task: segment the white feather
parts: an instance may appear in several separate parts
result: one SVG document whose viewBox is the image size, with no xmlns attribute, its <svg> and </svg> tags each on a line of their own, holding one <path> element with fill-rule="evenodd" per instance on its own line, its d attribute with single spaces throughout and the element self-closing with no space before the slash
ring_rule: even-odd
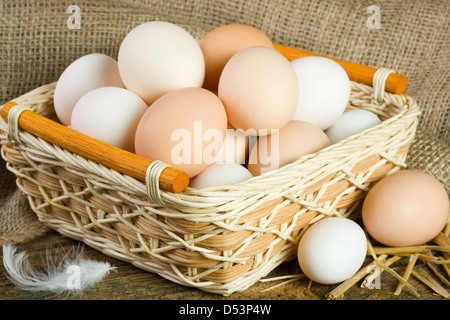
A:
<svg viewBox="0 0 450 320">
<path fill-rule="evenodd" d="M 80 293 L 92 288 L 107 276 L 111 270 L 116 269 L 107 262 L 99 262 L 84 258 L 82 254 L 83 250 L 74 251 L 69 255 L 70 251 L 62 256 L 58 263 L 52 258 L 50 250 L 47 250 L 46 257 L 46 272 L 39 271 L 32 268 L 28 259 L 28 254 L 24 252 L 17 253 L 17 247 L 6 243 L 3 247 L 3 262 L 9 278 L 17 287 L 23 290 L 35 292 L 40 291 L 49 291 L 56 294 L 63 294 Z"/>
</svg>

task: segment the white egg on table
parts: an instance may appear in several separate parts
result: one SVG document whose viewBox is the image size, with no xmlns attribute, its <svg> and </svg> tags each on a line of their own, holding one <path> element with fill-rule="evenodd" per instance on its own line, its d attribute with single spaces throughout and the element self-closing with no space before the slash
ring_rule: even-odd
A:
<svg viewBox="0 0 450 320">
<path fill-rule="evenodd" d="M 76 103 L 83 95 L 92 90 L 100 87 L 104 87 L 108 86 L 125 88 L 119 73 L 118 64 L 115 59 L 107 55 L 99 53 L 92 53 L 81 57 L 71 63 L 61 74 L 55 86 L 54 97 L 54 106 L 56 114 L 61 123 L 67 126 L 70 125 L 71 117 L 73 109 Z"/>
<path fill-rule="evenodd" d="M 307 56 L 290 61 L 298 78 L 299 94 L 298 104 L 294 114 L 291 120 L 300 120 L 312 123 L 324 130 L 333 124 L 343 113 L 348 103 L 350 96 L 351 87 L 349 78 L 346 72 L 338 63 L 331 59 L 325 57 L 315 56 Z"/>
<path fill-rule="evenodd" d="M 336 284 L 345 281 L 356 273 L 362 265 L 365 259 L 367 251 L 367 240 L 363 229 L 355 222 L 347 218 L 337 217 L 329 217 L 318 221 L 311 225 L 305 232 L 299 242 L 298 251 L 298 261 L 301 269 L 308 278 L 315 282 L 322 284 Z"/>
<path fill-rule="evenodd" d="M 203 188 L 217 186 L 234 184 L 245 181 L 253 177 L 251 173 L 243 166 L 237 163 L 216 163 L 211 165 L 199 174 L 192 179 L 190 183 L 190 187 L 197 188 Z"/>
<path fill-rule="evenodd" d="M 361 132 L 365 130 L 381 123 L 381 121 L 377 115 L 370 111 L 362 109 L 353 109 L 345 112 L 327 129 L 325 131 L 331 142 L 333 144 L 342 140 L 347 137 Z"/>
<path fill-rule="evenodd" d="M 72 114 L 71 128 L 88 136 L 130 152 L 134 152 L 134 142 L 136 129 L 141 118 L 148 108 L 147 104 L 137 95 L 127 89 L 115 87 L 103 87 L 92 90 L 80 98 L 76 104 Z"/>
</svg>

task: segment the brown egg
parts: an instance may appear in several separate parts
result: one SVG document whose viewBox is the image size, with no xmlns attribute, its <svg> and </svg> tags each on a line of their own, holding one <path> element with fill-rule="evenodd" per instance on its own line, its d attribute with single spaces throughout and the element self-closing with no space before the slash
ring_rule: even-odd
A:
<svg viewBox="0 0 450 320">
<path fill-rule="evenodd" d="M 220 75 L 226 63 L 234 54 L 243 49 L 253 46 L 264 46 L 273 48 L 273 44 L 270 38 L 260 30 L 252 26 L 241 24 L 228 24 L 216 28 L 209 32 L 200 40 L 199 44 L 202 50 L 205 60 L 205 78 L 203 87 L 213 91 L 217 91 Z"/>
<path fill-rule="evenodd" d="M 224 68 L 219 81 L 218 96 L 225 106 L 229 123 L 237 129 L 241 129 L 247 134 L 262 136 L 269 134 L 271 130 L 277 130 L 285 126 L 291 119 L 297 107 L 299 92 L 298 81 L 294 69 L 287 59 L 275 49 L 259 46 L 254 46 L 242 50 L 237 53 L 229 60 Z"/>
<path fill-rule="evenodd" d="M 267 136 L 260 137 L 252 149 L 249 157 L 248 166 L 249 171 L 255 176 L 262 174 L 262 173 L 277 169 L 296 160 L 301 156 L 316 152 L 330 145 L 330 141 L 325 133 L 318 127 L 307 122 L 295 120 L 291 120 L 289 123 L 277 132 Z"/>
<path fill-rule="evenodd" d="M 135 152 L 139 155 L 154 160 L 160 160 L 167 164 L 184 171 L 192 178 L 214 163 L 215 158 L 222 147 L 227 125 L 226 113 L 223 105 L 216 95 L 205 89 L 193 87 L 187 87 L 171 91 L 158 99 L 149 107 L 142 117 L 137 128 L 135 138 Z"/>
<path fill-rule="evenodd" d="M 367 232 L 377 241 L 388 246 L 406 246 L 421 245 L 433 239 L 445 227 L 449 213 L 449 197 L 443 185 L 435 178 L 423 172 L 412 170 L 403 170 L 387 176 L 374 185 L 365 198 L 362 209 L 362 219 Z"/>
</svg>

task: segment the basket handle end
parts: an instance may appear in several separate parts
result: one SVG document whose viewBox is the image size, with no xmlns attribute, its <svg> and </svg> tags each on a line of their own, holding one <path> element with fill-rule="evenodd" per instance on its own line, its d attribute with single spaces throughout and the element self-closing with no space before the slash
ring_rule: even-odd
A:
<svg viewBox="0 0 450 320">
<path fill-rule="evenodd" d="M 160 186 L 162 189 L 170 191 L 174 193 L 180 193 L 184 191 L 188 187 L 190 179 L 187 173 L 176 168 L 170 167 L 171 168 L 166 168 L 161 172 L 160 181 Z"/>
<path fill-rule="evenodd" d="M 135 154 L 118 148 L 82 134 L 70 128 L 49 119 L 30 110 L 26 110 L 17 119 L 18 125 L 24 130 L 34 135 L 71 152 L 112 169 L 145 182 L 146 174 L 146 170 L 153 161 Z M 169 166 L 167 166 L 161 173 L 159 179 L 159 187 L 164 190 L 169 192 L 178 193 L 183 192 L 189 184 L 189 177 L 187 173 Z M 10 101 L 3 106 L 1 110 L 1 117 L 8 123 L 8 115 L 10 111 L 17 103 Z"/>
</svg>

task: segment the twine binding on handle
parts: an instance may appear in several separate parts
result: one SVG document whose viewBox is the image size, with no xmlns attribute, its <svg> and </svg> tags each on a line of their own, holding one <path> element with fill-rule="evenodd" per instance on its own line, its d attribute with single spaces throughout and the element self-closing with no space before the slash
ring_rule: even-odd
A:
<svg viewBox="0 0 450 320">
<path fill-rule="evenodd" d="M 159 160 L 155 160 L 151 162 L 146 171 L 145 184 L 146 182 L 147 192 L 148 196 L 151 203 L 160 204 L 164 206 L 165 204 L 162 199 L 161 196 L 159 184 L 159 178 L 162 172 L 168 165 Z"/>
<path fill-rule="evenodd" d="M 390 73 L 395 73 L 395 71 L 394 70 L 385 68 L 379 68 L 375 73 L 373 77 L 373 86 L 374 90 L 372 102 L 380 104 L 383 102 L 384 98 L 385 87 L 386 81 Z"/>
<path fill-rule="evenodd" d="M 18 104 L 11 108 L 9 113 L 8 114 L 8 127 L 9 133 L 8 138 L 12 144 L 13 143 L 19 144 L 21 143 L 20 138 L 19 124 L 18 123 L 19 117 L 22 112 L 26 110 L 31 110 L 31 109 L 22 105 Z"/>
</svg>

